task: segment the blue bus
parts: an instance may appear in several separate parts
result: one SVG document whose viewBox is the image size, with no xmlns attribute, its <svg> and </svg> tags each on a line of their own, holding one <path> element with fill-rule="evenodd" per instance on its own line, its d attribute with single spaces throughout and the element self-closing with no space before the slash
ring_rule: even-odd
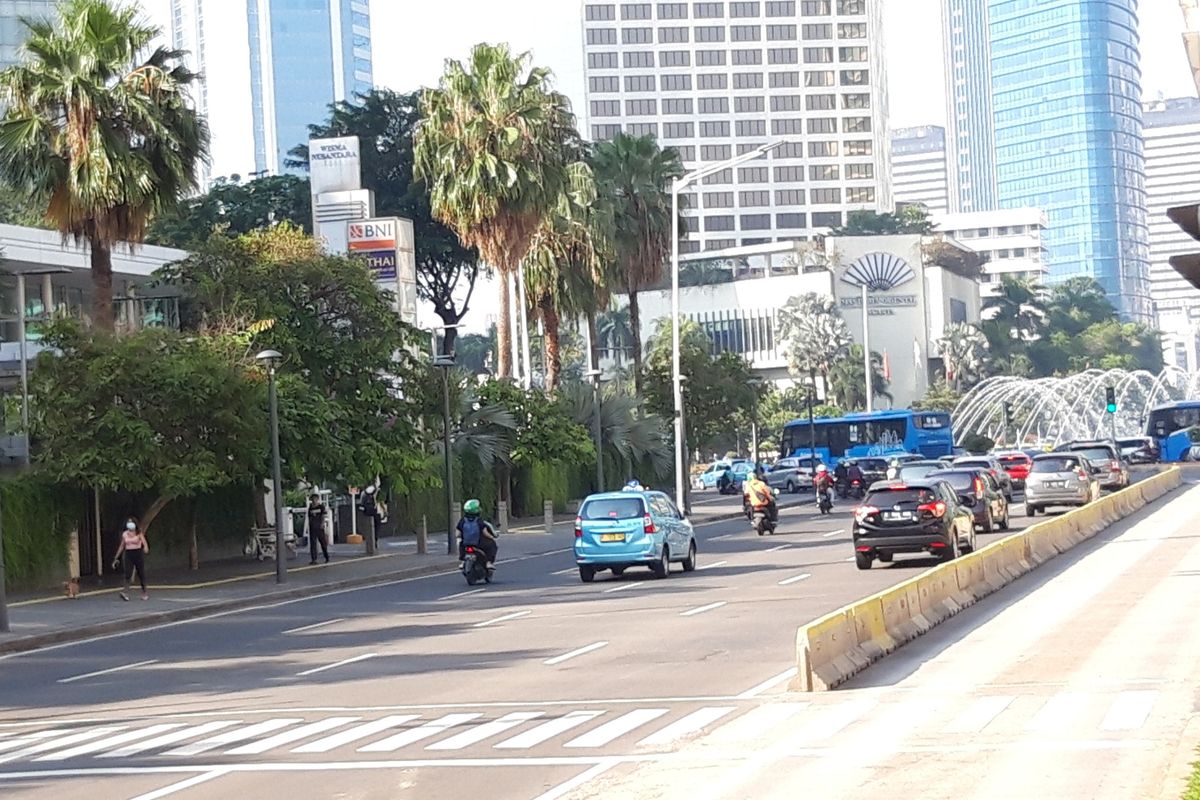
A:
<svg viewBox="0 0 1200 800">
<path fill-rule="evenodd" d="M 815 451 L 827 465 L 834 466 L 842 459 L 885 456 L 894 453 L 914 453 L 929 458 L 938 458 L 952 455 L 954 447 L 950 414 L 943 412 L 920 412 L 909 410 L 891 410 L 868 413 L 856 413 L 837 418 L 819 418 L 814 421 Z M 810 448 L 810 427 L 807 418 L 787 423 L 781 437 L 781 457 L 807 456 Z"/>
<path fill-rule="evenodd" d="M 1191 460 L 1193 448 L 1200 448 L 1200 401 L 1193 400 L 1171 403 L 1155 407 L 1150 413 L 1148 420 L 1147 434 L 1153 441 L 1157 450 L 1158 460 L 1162 462 L 1175 462 Z"/>
</svg>

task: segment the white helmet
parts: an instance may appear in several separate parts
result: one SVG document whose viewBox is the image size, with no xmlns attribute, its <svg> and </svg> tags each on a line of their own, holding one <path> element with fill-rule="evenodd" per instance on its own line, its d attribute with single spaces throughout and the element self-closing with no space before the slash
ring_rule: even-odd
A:
<svg viewBox="0 0 1200 800">
<path fill-rule="evenodd" d="M 828 471 L 826 465 L 820 464 L 816 468 L 817 473 L 825 473 Z"/>
</svg>

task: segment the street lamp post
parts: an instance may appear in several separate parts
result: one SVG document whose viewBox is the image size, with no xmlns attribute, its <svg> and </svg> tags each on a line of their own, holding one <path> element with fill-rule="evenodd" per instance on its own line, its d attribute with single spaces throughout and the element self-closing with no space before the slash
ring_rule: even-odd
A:
<svg viewBox="0 0 1200 800">
<path fill-rule="evenodd" d="M 445 498 L 447 526 L 447 555 L 453 554 L 455 537 L 453 514 L 453 498 L 454 494 L 451 452 L 451 437 L 450 432 L 451 420 L 449 382 L 449 372 L 455 365 L 455 357 L 451 354 L 443 354 L 435 357 L 434 365 L 442 370 L 443 394 L 443 437 L 445 484 Z"/>
<path fill-rule="evenodd" d="M 754 393 L 751 417 L 751 441 L 752 461 L 756 473 L 760 467 L 760 455 L 758 421 L 760 393 L 764 381 L 758 376 L 752 376 L 748 381 Z"/>
<path fill-rule="evenodd" d="M 39 276 L 43 278 L 43 315 L 48 317 L 53 301 L 50 292 L 52 288 L 51 275 L 71 272 L 68 268 L 46 268 L 16 272 L 17 292 L 20 384 L 21 382 L 21 411 L 22 433 L 25 438 L 25 450 L 24 459 L 27 466 L 30 462 L 30 399 L 28 381 L 27 308 L 27 276 Z"/>
<path fill-rule="evenodd" d="M 866 402 L 866 413 L 873 413 L 873 389 L 870 340 L 869 332 L 868 285 L 864 282 L 861 288 L 862 295 L 864 367 Z"/>
<path fill-rule="evenodd" d="M 671 214 L 672 230 L 671 242 L 672 302 L 672 374 L 674 409 L 676 500 L 678 506 L 686 511 L 686 463 L 684 449 L 683 391 L 680 358 L 680 345 L 679 228 L 679 214 L 678 195 L 682 190 L 706 177 L 758 158 L 788 143 L 786 139 L 762 145 L 740 156 L 696 170 L 672 181 L 671 188 L 672 210 Z M 640 336 L 640 331 L 635 331 L 634 336 Z"/>
<path fill-rule="evenodd" d="M 816 372 L 815 368 L 810 367 L 809 371 L 810 383 L 807 399 L 810 442 L 810 449 L 809 453 L 814 472 L 815 470 L 816 453 L 815 450 L 815 431 L 814 408 L 816 397 Z"/>
<path fill-rule="evenodd" d="M 276 379 L 277 366 L 282 359 L 282 354 L 274 350 L 266 350 L 257 354 L 256 361 L 267 369 L 268 379 L 270 429 L 272 456 L 272 471 L 275 529 L 276 582 L 281 584 L 286 582 L 286 570 L 284 528 L 283 488 L 279 436 L 278 403 Z"/>
<path fill-rule="evenodd" d="M 589 369 L 584 376 L 591 381 L 593 389 L 593 435 L 596 452 L 596 492 L 604 492 L 604 475 L 602 441 L 602 401 L 600 380 L 602 373 L 599 369 Z"/>
</svg>

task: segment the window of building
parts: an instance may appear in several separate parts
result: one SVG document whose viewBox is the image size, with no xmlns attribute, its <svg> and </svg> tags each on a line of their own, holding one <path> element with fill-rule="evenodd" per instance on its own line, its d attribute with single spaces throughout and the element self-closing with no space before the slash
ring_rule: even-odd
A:
<svg viewBox="0 0 1200 800">
<path fill-rule="evenodd" d="M 808 143 L 809 156 L 815 158 L 837 157 L 839 149 L 838 141 L 817 141 Z"/>
<path fill-rule="evenodd" d="M 693 113 L 693 100 L 690 98 L 667 98 L 663 100 L 662 109 L 664 115 L 688 115 Z"/>
<path fill-rule="evenodd" d="M 807 228 L 807 215 L 802 213 L 782 213 L 776 215 L 776 227 L 783 229 L 802 229 Z"/>
<path fill-rule="evenodd" d="M 684 91 L 691 90 L 692 86 L 692 79 L 690 75 L 683 75 L 674 74 L 670 75 L 664 75 L 660 78 L 663 92 Z"/>
<path fill-rule="evenodd" d="M 615 138 L 621 131 L 621 125 L 592 125 L 592 139 L 598 141 L 606 141 Z"/>
<path fill-rule="evenodd" d="M 624 52 L 624 66 L 627 68 L 654 68 L 654 53 L 649 51 Z"/>
<path fill-rule="evenodd" d="M 718 74 L 702 74 L 697 77 L 698 89 L 703 90 L 723 90 L 728 88 L 728 75 L 724 73 Z M 712 112 L 702 112 L 705 113 L 714 113 Z"/>
<path fill-rule="evenodd" d="M 754 113 L 763 112 L 765 108 L 765 104 L 763 96 L 759 95 L 753 96 L 741 96 L 735 97 L 735 113 Z"/>
<path fill-rule="evenodd" d="M 755 25 L 736 25 L 730 27 L 730 41 L 737 42 L 760 41 L 761 37 L 761 26 Z"/>
<path fill-rule="evenodd" d="M 761 207 L 765 207 L 770 205 L 770 192 L 766 190 L 755 190 L 751 191 L 743 191 L 739 193 L 739 205 L 744 208 Z"/>
<path fill-rule="evenodd" d="M 639 3 L 637 4 L 622 4 L 621 9 L 621 16 L 622 20 L 648 20 L 652 18 L 652 5 L 649 3 Z"/>
<path fill-rule="evenodd" d="M 669 43 L 674 44 L 681 43 L 685 43 L 689 41 L 689 28 L 685 26 L 680 26 L 676 27 L 660 27 L 658 30 L 658 41 L 661 43 Z"/>
<path fill-rule="evenodd" d="M 773 150 L 772 157 L 776 159 L 796 159 L 804 157 L 804 151 L 803 144 L 798 142 L 788 142 Z"/>
<path fill-rule="evenodd" d="M 786 135 L 797 135 L 803 133 L 803 126 L 804 120 L 800 119 L 772 119 L 771 124 L 772 134 L 777 136 Z"/>
<path fill-rule="evenodd" d="M 804 76 L 804 85 L 807 87 L 829 87 L 835 84 L 834 72 L 830 71 L 805 71 Z"/>
<path fill-rule="evenodd" d="M 674 19 L 688 19 L 688 10 L 687 3 L 658 3 L 658 17 L 661 20 Z"/>
<path fill-rule="evenodd" d="M 651 92 L 655 91 L 655 77 L 652 75 L 634 75 L 625 77 L 625 91 L 634 93 L 643 92 Z"/>
<path fill-rule="evenodd" d="M 730 123 L 726 121 L 705 121 L 700 123 L 700 137 L 707 138 L 729 137 L 730 133 Z"/>
<path fill-rule="evenodd" d="M 734 89 L 742 90 L 743 89 L 755 89 L 763 87 L 763 78 L 762 73 L 755 72 L 753 73 L 735 73 L 733 76 L 733 83 Z"/>
<path fill-rule="evenodd" d="M 840 168 L 836 165 L 814 165 L 809 167 L 809 176 L 811 181 L 834 181 L 839 180 Z"/>
<path fill-rule="evenodd" d="M 791 70 L 782 72 L 772 72 L 769 76 L 769 84 L 770 88 L 797 88 L 800 84 L 800 73 Z"/>
<path fill-rule="evenodd" d="M 845 165 L 845 176 L 847 180 L 866 180 L 874 178 L 874 165 L 869 163 L 854 163 Z"/>
<path fill-rule="evenodd" d="M 695 147 L 692 145 L 672 145 L 672 147 L 679 155 L 680 160 L 685 163 L 696 162 L 695 153 Z M 683 195 L 679 198 L 682 200 L 687 195 Z"/>
<path fill-rule="evenodd" d="M 626 116 L 652 116 L 657 114 L 657 101 L 653 99 L 639 99 L 635 100 L 626 100 Z"/>
<path fill-rule="evenodd" d="M 627 133 L 632 136 L 637 137 L 651 136 L 657 138 L 658 136 L 658 123 L 629 123 L 626 127 Z"/>
<path fill-rule="evenodd" d="M 840 82 L 842 86 L 865 86 L 869 84 L 869 71 L 864 68 L 859 70 L 842 70 L 840 73 Z"/>
<path fill-rule="evenodd" d="M 769 179 L 769 171 L 767 167 L 763 166 L 749 166 L 739 168 L 738 173 L 738 181 L 740 184 L 763 183 L 767 183 Z"/>
<path fill-rule="evenodd" d="M 754 237 L 752 238 L 743 238 L 740 243 L 740 246 L 746 247 L 763 244 L 771 243 L 772 239 L 769 237 Z"/>
<path fill-rule="evenodd" d="M 711 239 L 704 243 L 704 251 L 717 251 L 727 249 L 736 246 L 736 239 Z"/>
<path fill-rule="evenodd" d="M 599 53 L 588 53 L 588 67 L 592 69 L 617 69 L 619 65 L 618 56 L 617 52 L 603 52 Z"/>
<path fill-rule="evenodd" d="M 686 67 L 691 65 L 691 56 L 690 51 L 662 51 L 659 56 L 660 66 L 665 67 Z M 628 57 L 632 55 L 639 55 L 650 56 L 651 62 L 648 66 L 653 67 L 653 53 L 648 52 L 644 53 L 626 53 L 626 67 L 631 66 L 628 62 Z"/>
<path fill-rule="evenodd" d="M 702 179 L 702 185 L 728 185 L 733 183 L 733 173 L 732 169 L 726 169 Z"/>
<path fill-rule="evenodd" d="M 839 15 L 866 15 L 866 0 L 838 0 L 837 7 Z"/>
<path fill-rule="evenodd" d="M 811 203 L 816 205 L 827 204 L 837 204 L 841 202 L 841 188 L 815 188 L 810 191 L 809 196 Z"/>
<path fill-rule="evenodd" d="M 589 78 L 589 91 L 593 93 L 607 93 L 618 92 L 620 87 L 618 76 L 596 76 Z"/>
<path fill-rule="evenodd" d="M 731 231 L 735 230 L 735 217 L 732 215 L 721 215 L 717 216 L 708 216 L 704 217 L 704 229 L 706 232 L 727 231 Z"/>
<path fill-rule="evenodd" d="M 797 38 L 797 26 L 788 24 L 776 24 L 767 26 L 767 41 L 795 41 Z"/>
<path fill-rule="evenodd" d="M 809 95 L 805 97 L 805 106 L 806 110 L 815 111 L 827 111 L 836 109 L 836 95 L 821 94 Z"/>
<path fill-rule="evenodd" d="M 804 181 L 804 166 L 779 166 L 775 168 L 775 183 L 800 183 Z M 777 202 L 785 202 L 794 203 L 794 200 L 785 201 L 781 195 L 777 195 Z"/>
<path fill-rule="evenodd" d="M 804 64 L 833 63 L 833 48 L 813 47 L 808 48 L 804 48 Z"/>
<path fill-rule="evenodd" d="M 837 122 L 836 118 L 826 118 L 810 118 L 806 121 L 809 134 L 828 134 L 837 132 Z"/>
<path fill-rule="evenodd" d="M 781 189 L 776 191 L 776 204 L 783 206 L 805 206 L 806 190 L 802 189 Z"/>
<path fill-rule="evenodd" d="M 670 139 L 689 138 L 693 138 L 695 134 L 694 122 L 669 122 L 664 124 L 664 137 Z"/>
<path fill-rule="evenodd" d="M 708 162 L 711 161 L 721 161 L 731 159 L 731 146 L 726 144 L 721 145 L 702 145 L 700 148 L 700 160 Z"/>
<path fill-rule="evenodd" d="M 762 51 L 758 49 L 736 49 L 732 51 L 732 63 L 735 65 L 757 65 L 762 63 Z"/>
<path fill-rule="evenodd" d="M 723 66 L 726 62 L 726 51 L 722 50 L 698 50 L 696 53 L 696 62 L 698 66 Z"/>
<path fill-rule="evenodd" d="M 699 2 L 694 4 L 693 9 L 693 16 L 698 19 L 720 18 L 724 16 L 724 2 Z"/>
<path fill-rule="evenodd" d="M 772 48 L 768 50 L 768 64 L 794 64 L 798 63 L 798 48 Z"/>
<path fill-rule="evenodd" d="M 725 42 L 725 26 L 700 26 L 695 28 L 695 38 L 696 42 L 705 42 L 709 43 L 716 42 Z"/>
<path fill-rule="evenodd" d="M 684 240 L 679 243 L 680 252 L 684 254 L 694 254 L 700 252 L 700 242 L 692 240 Z"/>
<path fill-rule="evenodd" d="M 852 46 L 848 47 L 838 47 L 839 56 L 838 60 L 842 63 L 865 63 L 868 59 L 868 51 L 866 47 L 862 46 Z"/>
<path fill-rule="evenodd" d="M 802 26 L 802 38 L 805 40 L 827 40 L 833 38 L 833 28 L 832 24 L 826 23 L 824 24 L 806 24 Z"/>
<path fill-rule="evenodd" d="M 615 28 L 588 28 L 586 32 L 587 45 L 615 45 L 617 42 L 617 32 Z"/>
<path fill-rule="evenodd" d="M 865 93 L 859 93 L 855 94 L 842 94 L 842 105 L 843 109 L 856 110 L 865 110 L 870 108 L 870 95 Z"/>
<path fill-rule="evenodd" d="M 873 143 L 868 140 L 853 140 L 845 142 L 845 154 L 848 156 L 869 156 L 873 154 Z"/>
<path fill-rule="evenodd" d="M 649 44 L 653 43 L 653 29 L 648 27 L 638 27 L 636 28 L 625 28 L 621 30 L 623 44 Z"/>
<path fill-rule="evenodd" d="M 591 102 L 591 116 L 596 117 L 613 117 L 620 116 L 620 101 L 616 100 L 597 100 Z"/>
<path fill-rule="evenodd" d="M 728 104 L 728 98 L 724 97 L 703 97 L 699 99 L 699 112 L 702 114 L 715 114 L 719 113 L 723 114 L 728 113 L 729 109 Z"/>
<path fill-rule="evenodd" d="M 791 0 L 784 2 L 766 2 L 766 16 L 771 17 L 794 17 L 796 14 L 796 3 Z"/>
<path fill-rule="evenodd" d="M 752 119 L 750 120 L 737 120 L 735 127 L 735 131 L 737 136 L 742 138 L 756 136 L 766 136 L 766 121 L 762 119 Z"/>
<path fill-rule="evenodd" d="M 615 10 L 615 5 L 611 4 L 590 4 L 585 7 L 585 19 L 588 21 L 612 21 L 616 19 Z"/>
<path fill-rule="evenodd" d="M 838 23 L 838 39 L 867 39 L 867 27 L 866 23 Z"/>
<path fill-rule="evenodd" d="M 843 128 L 845 133 L 865 133 L 871 131 L 871 117 L 846 117 L 843 122 Z"/>
<path fill-rule="evenodd" d="M 760 2 L 732 2 L 730 5 L 730 17 L 735 18 L 744 18 L 759 17 L 761 8 Z"/>
<path fill-rule="evenodd" d="M 703 197 L 704 207 L 707 209 L 730 208 L 734 206 L 734 192 L 704 192 Z"/>
<path fill-rule="evenodd" d="M 1024 258 L 1026 255 L 1026 248 L 1013 248 L 1013 257 L 1018 258 Z"/>
<path fill-rule="evenodd" d="M 843 226 L 843 218 L 841 212 L 814 212 L 811 216 L 811 223 L 813 228 L 837 228 Z"/>
<path fill-rule="evenodd" d="M 740 220 L 740 227 L 742 231 L 759 230 L 768 230 L 771 226 L 771 216 L 768 214 L 755 214 L 751 215 L 741 215 Z"/>
</svg>

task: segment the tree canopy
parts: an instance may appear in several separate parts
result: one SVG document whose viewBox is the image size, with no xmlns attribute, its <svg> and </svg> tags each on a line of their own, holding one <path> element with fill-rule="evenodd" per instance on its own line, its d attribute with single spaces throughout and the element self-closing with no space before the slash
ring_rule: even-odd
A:
<svg viewBox="0 0 1200 800">
<path fill-rule="evenodd" d="M 311 198 L 308 180 L 292 175 L 263 177 L 243 183 L 237 176 L 216 179 L 205 194 L 189 198 L 173 209 L 155 219 L 147 235 L 147 241 L 153 244 L 181 248 L 190 248 L 202 244 L 215 232 L 221 231 L 236 236 L 287 222 L 311 234 L 312 218 Z"/>
</svg>

